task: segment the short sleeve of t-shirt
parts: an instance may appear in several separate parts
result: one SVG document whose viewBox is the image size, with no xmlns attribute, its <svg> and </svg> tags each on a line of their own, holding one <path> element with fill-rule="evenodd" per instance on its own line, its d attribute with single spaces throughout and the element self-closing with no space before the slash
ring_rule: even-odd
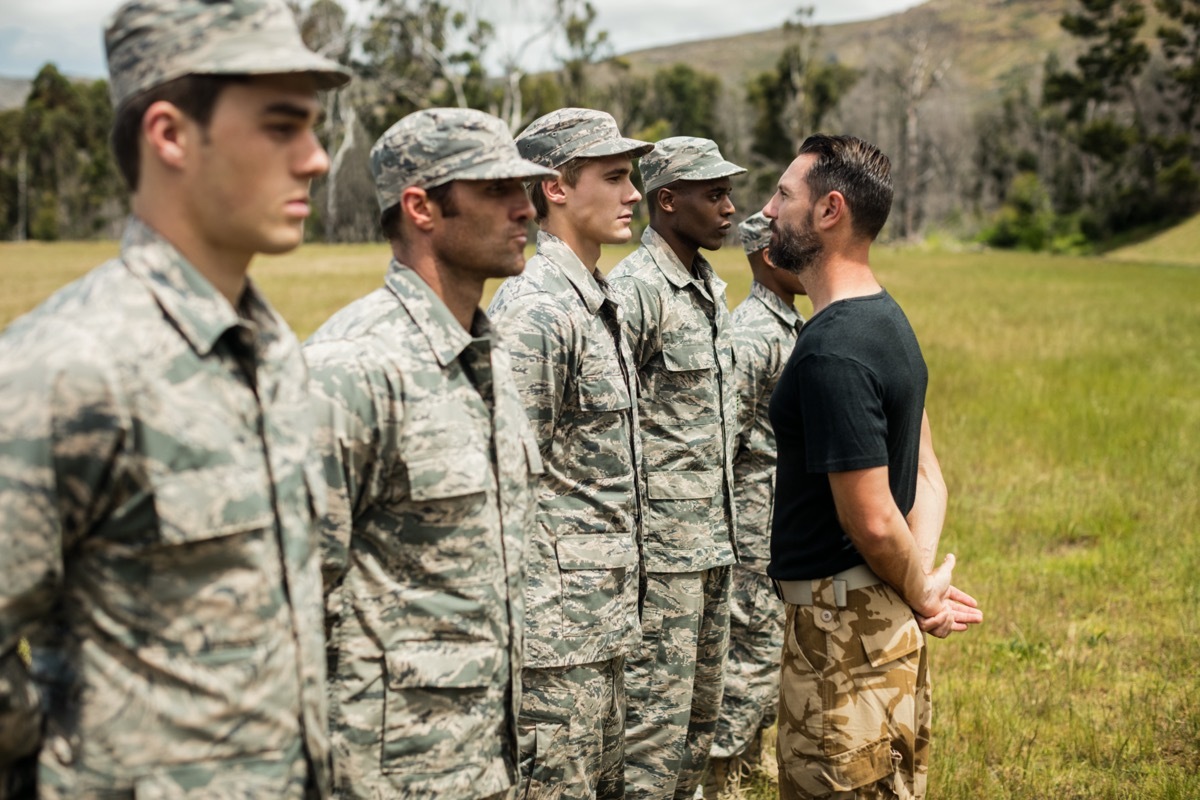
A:
<svg viewBox="0 0 1200 800">
<path fill-rule="evenodd" d="M 802 409 L 805 444 L 805 462 L 807 471 L 824 473 L 849 471 L 888 465 L 887 422 L 883 407 L 881 387 L 873 372 L 855 360 L 827 354 L 805 356 L 799 364 L 799 397 Z"/>
</svg>

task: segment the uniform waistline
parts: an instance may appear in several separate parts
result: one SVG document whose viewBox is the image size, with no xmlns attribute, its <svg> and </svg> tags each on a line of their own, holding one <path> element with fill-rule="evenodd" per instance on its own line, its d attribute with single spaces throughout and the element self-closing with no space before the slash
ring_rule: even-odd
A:
<svg viewBox="0 0 1200 800">
<path fill-rule="evenodd" d="M 882 580 L 865 564 L 847 569 L 830 576 L 833 581 L 834 594 L 837 607 L 842 608 L 846 607 L 846 591 L 861 589 L 880 584 Z M 821 579 L 812 580 L 774 580 L 777 594 L 786 603 L 794 605 L 812 605 L 813 600 L 812 584 Z"/>
</svg>

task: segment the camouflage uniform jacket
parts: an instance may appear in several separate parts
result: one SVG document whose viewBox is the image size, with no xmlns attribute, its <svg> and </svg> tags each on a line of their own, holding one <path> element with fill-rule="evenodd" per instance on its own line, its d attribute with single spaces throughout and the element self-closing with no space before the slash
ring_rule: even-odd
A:
<svg viewBox="0 0 1200 800">
<path fill-rule="evenodd" d="M 519 705 L 526 537 L 533 520 L 533 474 L 541 472 L 541 462 L 512 378 L 508 354 L 497 346 L 486 316 L 478 311 L 469 334 L 418 274 L 393 260 L 384 286 L 337 313 L 306 343 L 330 497 L 322 530 L 336 794 L 346 797 L 478 798 L 504 791 L 516 781 L 516 718 Z"/>
<path fill-rule="evenodd" d="M 304 796 L 306 747 L 318 788 L 329 780 L 319 565 L 313 519 L 325 493 L 319 462 L 309 460 L 312 419 L 301 349 L 287 325 L 249 284 L 236 310 L 170 245 L 138 219 L 130 220 L 120 256 L 56 293 L 43 306 L 14 323 L 0 340 L 0 518 L 4 555 L 0 563 L 0 653 L 12 654 L 19 635 L 28 635 L 47 718 L 39 769 L 43 792 L 67 796 L 183 796 L 186 788 L 205 796 Z"/>
<path fill-rule="evenodd" d="M 776 445 L 768 414 L 768 407 L 771 395 L 794 345 L 803 321 L 794 308 L 788 306 L 770 289 L 755 280 L 747 298 L 732 312 L 732 339 L 735 361 L 735 375 L 739 404 L 739 418 L 733 468 L 738 525 L 737 536 L 739 567 L 765 576 L 770 559 L 769 545 L 775 481 Z"/>
<path fill-rule="evenodd" d="M 725 284 L 699 254 L 695 263 L 698 277 L 694 277 L 657 232 L 647 227 L 640 248 L 617 265 L 609 276 L 621 305 L 640 384 L 639 410 L 648 499 L 644 527 L 644 556 L 648 572 L 692 572 L 735 562 L 734 511 L 731 498 L 733 445 L 736 432 L 736 403 Z"/>
<path fill-rule="evenodd" d="M 536 253 L 521 275 L 504 281 L 489 309 L 512 355 L 514 374 L 537 439 L 546 471 L 540 483 L 537 521 L 530 548 L 526 597 L 526 667 L 550 667 L 593 663 L 621 655 L 640 635 L 637 612 L 640 479 L 640 443 L 637 438 L 636 379 L 628 346 L 620 327 L 620 309 L 605 279 L 589 272 L 572 250 L 559 238 L 539 231 Z"/>
</svg>

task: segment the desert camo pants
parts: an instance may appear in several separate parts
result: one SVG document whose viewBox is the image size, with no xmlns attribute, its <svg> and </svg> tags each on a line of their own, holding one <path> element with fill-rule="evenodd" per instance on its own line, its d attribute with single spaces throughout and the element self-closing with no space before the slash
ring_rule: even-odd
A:
<svg viewBox="0 0 1200 800">
<path fill-rule="evenodd" d="M 643 637 L 640 650 L 627 658 L 626 683 L 628 698 L 625 781 L 626 796 L 638 800 L 691 799 L 704 773 L 719 714 L 728 641 L 731 566 L 686 573 L 650 573 L 643 614 Z"/>
<path fill-rule="evenodd" d="M 812 581 L 813 605 L 787 605 L 781 675 L 778 746 L 780 797 L 786 800 L 805 798 L 833 798 L 837 800 L 921 800 L 925 794 L 928 762 L 931 710 L 924 639 L 911 610 L 893 589 L 882 584 L 846 592 L 845 607 L 838 608 L 831 578 Z"/>
<path fill-rule="evenodd" d="M 518 796 L 524 800 L 603 800 L 624 798 L 624 734 L 625 712 L 624 655 L 606 661 L 576 666 L 522 670 L 523 695 L 518 722 L 521 782 Z"/>
</svg>

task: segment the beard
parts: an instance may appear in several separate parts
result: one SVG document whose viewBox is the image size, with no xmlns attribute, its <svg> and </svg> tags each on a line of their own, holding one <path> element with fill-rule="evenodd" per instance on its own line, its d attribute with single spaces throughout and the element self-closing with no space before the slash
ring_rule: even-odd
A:
<svg viewBox="0 0 1200 800">
<path fill-rule="evenodd" d="M 771 260 L 776 266 L 798 275 L 821 260 L 826 247 L 811 224 L 799 229 L 785 226 L 776 219 L 771 222 L 772 235 L 769 250 Z"/>
</svg>

